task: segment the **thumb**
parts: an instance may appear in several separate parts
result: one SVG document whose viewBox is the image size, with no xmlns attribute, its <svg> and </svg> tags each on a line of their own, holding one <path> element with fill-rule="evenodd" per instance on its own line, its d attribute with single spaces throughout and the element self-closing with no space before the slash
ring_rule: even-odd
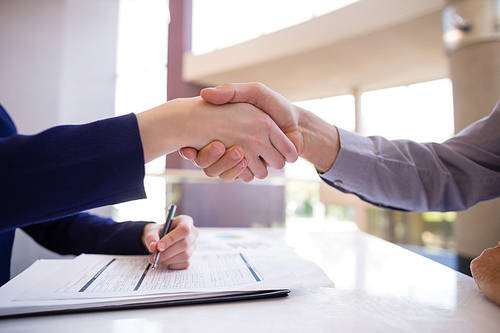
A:
<svg viewBox="0 0 500 333">
<path fill-rule="evenodd" d="M 205 101 L 209 103 L 218 105 L 225 104 L 229 102 L 233 99 L 235 92 L 234 87 L 230 84 L 227 84 L 213 88 L 205 88 L 201 90 L 200 95 Z"/>
<path fill-rule="evenodd" d="M 185 159 L 192 161 L 193 161 L 197 158 L 198 152 L 195 148 L 188 147 L 184 147 L 179 150 L 179 154 Z"/>
</svg>

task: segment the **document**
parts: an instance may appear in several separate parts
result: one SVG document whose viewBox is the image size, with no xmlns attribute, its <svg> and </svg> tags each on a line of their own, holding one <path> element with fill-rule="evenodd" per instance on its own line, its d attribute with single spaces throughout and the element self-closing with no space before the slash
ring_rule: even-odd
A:
<svg viewBox="0 0 500 333">
<path fill-rule="evenodd" d="M 248 240 L 230 240 L 231 246 L 224 246 L 224 242 L 211 235 L 200 242 L 204 245 L 193 255 L 190 267 L 185 270 L 170 270 L 161 266 L 153 270 L 145 256 L 82 255 L 72 260 L 48 260 L 38 261 L 27 270 L 0 289 L 0 316 L 46 312 L 60 312 L 112 308 L 128 308 L 154 304 L 169 305 L 178 302 L 212 300 L 237 298 L 241 299 L 271 295 L 286 295 L 290 289 L 305 287 L 327 287 L 333 285 L 320 268 L 312 263 L 299 257 L 290 249 L 280 247 L 270 252 L 271 243 L 264 244 Z"/>
<path fill-rule="evenodd" d="M 17 300 L 40 299 L 68 299 L 131 296 L 158 294 L 231 290 L 241 287 L 259 286 L 258 282 L 263 282 L 263 278 L 248 256 L 241 252 L 235 253 L 202 253 L 193 256 L 190 267 L 185 270 L 170 270 L 161 266 L 153 271 L 145 256 L 81 255 L 70 264 L 60 268 L 42 289 L 38 286 L 25 291 L 22 295 L 18 296 Z"/>
</svg>

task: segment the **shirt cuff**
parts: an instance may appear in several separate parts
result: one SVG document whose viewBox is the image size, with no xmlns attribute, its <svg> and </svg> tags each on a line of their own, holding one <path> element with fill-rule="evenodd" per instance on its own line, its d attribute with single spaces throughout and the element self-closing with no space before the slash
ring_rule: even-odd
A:
<svg viewBox="0 0 500 333">
<path fill-rule="evenodd" d="M 323 180 L 336 188 L 351 192 L 359 192 L 362 188 L 364 181 L 363 177 L 368 175 L 368 169 L 373 160 L 373 143 L 370 139 L 348 131 L 338 128 L 340 144 L 340 150 L 334 163 L 330 169 L 319 175 Z"/>
</svg>

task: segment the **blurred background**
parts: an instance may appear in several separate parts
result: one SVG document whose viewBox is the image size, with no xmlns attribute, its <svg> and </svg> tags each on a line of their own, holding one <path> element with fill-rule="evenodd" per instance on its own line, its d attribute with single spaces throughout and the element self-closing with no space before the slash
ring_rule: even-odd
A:
<svg viewBox="0 0 500 333">
<path fill-rule="evenodd" d="M 260 81 L 336 126 L 365 135 L 381 135 L 391 139 L 408 139 L 424 142 L 443 142 L 470 123 L 488 114 L 500 96 L 499 42 L 487 39 L 500 30 L 500 3 L 495 0 L 456 1 L 434 0 L 253 0 L 0 0 L 0 101 L 11 114 L 21 134 L 31 134 L 59 124 L 82 123 L 132 112 L 140 112 L 174 98 L 196 96 L 202 88 L 230 82 Z M 131 220 L 164 221 L 166 205 L 174 202 L 179 205 L 179 212 L 193 216 L 199 227 L 260 227 L 297 228 L 314 231 L 360 229 L 467 273 L 469 260 L 500 239 L 500 216 L 498 201 L 481 204 L 465 213 L 408 213 L 377 208 L 327 186 L 319 178 L 313 166 L 303 160 L 287 165 L 284 171 L 273 171 L 269 179 L 246 184 L 238 183 L 227 184 L 206 177 L 188 162 L 174 154 L 146 165 L 146 199 L 98 209 L 95 213 L 122 221 Z M 14 276 L 38 258 L 56 256 L 36 244 L 19 230 L 16 235 L 12 268 Z"/>
</svg>

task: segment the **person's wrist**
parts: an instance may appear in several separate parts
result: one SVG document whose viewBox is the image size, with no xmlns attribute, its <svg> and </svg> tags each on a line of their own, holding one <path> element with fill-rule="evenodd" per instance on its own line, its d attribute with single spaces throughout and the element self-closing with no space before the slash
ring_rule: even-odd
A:
<svg viewBox="0 0 500 333">
<path fill-rule="evenodd" d="M 175 151 L 186 145 L 190 145 L 195 132 L 191 128 L 194 120 L 191 114 L 194 107 L 189 107 L 194 103 L 189 99 L 176 99 L 163 104 L 151 109 L 138 114 L 137 118 L 141 140 L 143 145 L 144 157 L 146 163 L 158 157 Z"/>
<path fill-rule="evenodd" d="M 194 147 L 198 145 L 200 140 L 199 135 L 200 130 L 199 125 L 201 115 L 199 111 L 200 107 L 200 98 L 179 98 L 170 101 L 172 110 L 172 120 L 175 127 L 176 138 L 173 142 L 177 150 L 183 147 Z"/>
<path fill-rule="evenodd" d="M 308 111 L 297 107 L 298 113 L 299 132 L 301 133 L 303 144 L 302 148 L 299 153 L 299 156 L 311 162 L 319 172 L 326 172 L 331 168 L 335 161 L 340 149 L 339 135 L 336 127 L 329 124 L 320 118 Z"/>
</svg>

